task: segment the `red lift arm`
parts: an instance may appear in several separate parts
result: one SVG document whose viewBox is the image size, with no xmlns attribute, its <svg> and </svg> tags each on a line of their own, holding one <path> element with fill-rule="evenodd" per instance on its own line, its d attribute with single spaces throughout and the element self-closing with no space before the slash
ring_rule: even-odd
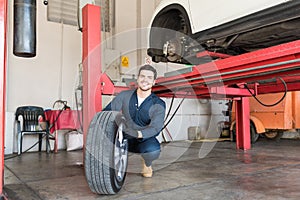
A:
<svg viewBox="0 0 300 200">
<path fill-rule="evenodd" d="M 217 55 L 222 59 L 192 67 L 188 72 L 181 73 L 167 77 L 158 78 L 156 86 L 153 87 L 153 91 L 160 96 L 165 97 L 170 97 L 174 95 L 177 97 L 202 98 L 214 98 L 218 99 L 231 98 L 235 100 L 236 106 L 237 148 L 247 150 L 251 148 L 250 141 L 250 124 L 249 101 L 248 97 L 253 93 L 257 94 L 297 90 L 300 90 L 300 75 L 296 74 L 300 72 L 300 40 L 236 56 L 228 56 L 223 54 Z M 101 110 L 101 94 L 112 95 L 128 88 L 114 86 L 106 74 L 101 72 L 101 62 L 96 65 L 90 64 L 84 66 L 84 74 L 96 67 L 100 74 L 91 76 L 83 75 L 89 78 L 96 78 L 93 80 L 86 79 L 83 81 L 84 89 L 84 94 L 88 94 L 90 100 L 84 102 L 83 106 L 89 109 L 89 105 L 99 104 L 99 110 Z M 91 29 L 83 26 L 88 31 L 83 33 L 83 47 L 87 43 L 100 42 L 96 36 L 92 37 L 95 34 L 99 34 L 100 25 Z M 100 13 L 84 12 L 83 19 L 95 21 L 99 20 Z M 91 58 L 100 60 L 100 48 L 97 55 L 93 55 L 93 50 L 90 53 L 88 48 L 84 48 L 84 55 L 92 56 L 99 56 Z M 92 116 L 97 112 L 94 108 L 86 117 L 84 112 L 84 119 L 88 125 Z M 200 52 L 198 57 L 211 55 L 211 52 Z M 87 9 L 96 9 L 91 5 L 87 5 Z M 251 93 L 244 86 L 245 83 L 250 89 Z M 286 81 L 286 88 L 284 85 L 282 80 Z M 97 84 L 97 86 L 89 84 Z M 93 91 L 88 93 L 87 91 Z"/>
</svg>

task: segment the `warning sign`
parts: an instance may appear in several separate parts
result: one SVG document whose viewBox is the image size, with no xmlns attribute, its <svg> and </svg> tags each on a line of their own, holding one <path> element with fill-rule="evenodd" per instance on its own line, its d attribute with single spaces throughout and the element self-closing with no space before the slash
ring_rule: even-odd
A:
<svg viewBox="0 0 300 200">
<path fill-rule="evenodd" d="M 127 56 L 123 56 L 122 55 L 121 60 L 122 67 L 128 67 L 129 65 L 129 58 Z"/>
<path fill-rule="evenodd" d="M 151 65 L 152 64 L 152 60 L 151 57 L 145 57 L 145 64 Z"/>
</svg>

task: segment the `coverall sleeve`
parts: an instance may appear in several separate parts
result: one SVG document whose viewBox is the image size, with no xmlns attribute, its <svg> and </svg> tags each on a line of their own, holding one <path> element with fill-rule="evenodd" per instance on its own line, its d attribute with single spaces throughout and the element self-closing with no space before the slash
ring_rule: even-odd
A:
<svg viewBox="0 0 300 200">
<path fill-rule="evenodd" d="M 165 111 L 165 104 L 164 102 L 160 104 L 156 104 L 151 107 L 149 112 L 151 120 L 150 124 L 145 128 L 141 130 L 144 139 L 145 139 L 158 136 L 164 125 Z"/>
<path fill-rule="evenodd" d="M 122 107 L 123 97 L 124 95 L 121 93 L 115 97 L 103 110 L 104 111 L 121 111 Z"/>
</svg>

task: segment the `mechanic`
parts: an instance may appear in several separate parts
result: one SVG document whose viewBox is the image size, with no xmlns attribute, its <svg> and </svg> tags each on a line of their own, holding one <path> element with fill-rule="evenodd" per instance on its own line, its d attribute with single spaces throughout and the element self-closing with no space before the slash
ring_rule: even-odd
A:
<svg viewBox="0 0 300 200">
<path fill-rule="evenodd" d="M 137 89 L 133 90 L 124 91 L 117 95 L 103 110 L 107 111 L 111 110 L 116 111 L 121 111 L 126 120 L 126 127 L 123 132 L 128 141 L 129 146 L 128 148 L 129 152 L 140 153 L 143 159 L 143 163 L 142 176 L 147 177 L 152 177 L 153 173 L 151 165 L 154 160 L 158 159 L 161 150 L 159 141 L 156 139 L 164 125 L 164 120 L 166 107 L 164 101 L 153 93 L 152 92 L 152 87 L 155 83 L 157 76 L 157 72 L 155 68 L 150 65 L 145 65 L 139 68 L 137 83 Z"/>
</svg>

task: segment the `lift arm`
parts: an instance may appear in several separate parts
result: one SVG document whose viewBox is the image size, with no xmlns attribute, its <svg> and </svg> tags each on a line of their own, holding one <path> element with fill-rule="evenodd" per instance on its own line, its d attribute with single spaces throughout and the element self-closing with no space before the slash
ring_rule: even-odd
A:
<svg viewBox="0 0 300 200">
<path fill-rule="evenodd" d="M 283 91 L 283 88 L 277 88 L 278 82 L 273 83 L 266 80 L 268 80 L 278 77 L 285 77 L 289 83 L 292 83 L 293 90 L 300 90 L 299 80 L 300 64 L 300 40 L 296 41 L 257 51 L 236 56 L 233 56 L 193 67 L 188 73 L 179 73 L 179 75 L 168 77 L 164 77 L 157 80 L 157 85 L 152 89 L 157 93 L 164 93 L 164 95 L 180 89 L 193 88 L 197 96 L 202 97 L 206 92 L 210 92 L 209 88 L 220 86 L 228 87 L 242 83 L 252 83 L 266 81 L 263 85 L 265 89 L 260 90 L 258 85 L 258 89 L 262 93 L 267 93 L 272 91 L 277 92 Z M 270 91 L 266 87 L 267 85 Z"/>
</svg>

